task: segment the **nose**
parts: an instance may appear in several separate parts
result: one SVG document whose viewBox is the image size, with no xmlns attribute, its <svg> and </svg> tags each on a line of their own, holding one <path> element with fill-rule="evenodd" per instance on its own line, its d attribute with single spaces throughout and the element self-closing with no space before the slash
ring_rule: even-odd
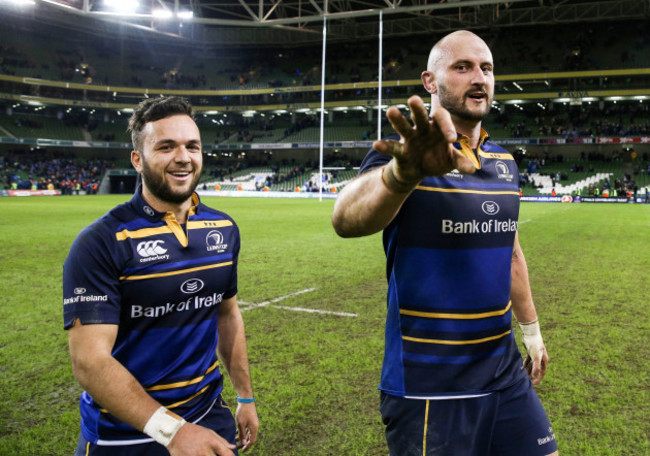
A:
<svg viewBox="0 0 650 456">
<path fill-rule="evenodd" d="M 487 76 L 483 70 L 480 66 L 476 66 L 478 67 L 475 67 L 472 73 L 472 81 L 470 81 L 474 84 L 478 84 L 483 85 L 487 82 Z"/>
<path fill-rule="evenodd" d="M 190 155 L 188 150 L 187 147 L 181 144 L 176 148 L 176 152 L 174 158 L 176 162 L 181 163 L 186 163 L 190 162 Z"/>
</svg>

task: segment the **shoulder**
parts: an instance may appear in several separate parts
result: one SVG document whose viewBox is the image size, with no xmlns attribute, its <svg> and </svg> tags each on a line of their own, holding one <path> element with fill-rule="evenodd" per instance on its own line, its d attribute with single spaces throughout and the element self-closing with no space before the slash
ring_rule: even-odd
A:
<svg viewBox="0 0 650 456">
<path fill-rule="evenodd" d="M 505 153 L 509 155 L 512 155 L 509 151 L 491 140 L 487 140 L 482 144 L 481 149 L 486 152 Z"/>
<path fill-rule="evenodd" d="M 212 208 L 202 203 L 197 206 L 197 212 L 191 219 L 200 225 L 197 226 L 208 229 L 209 228 L 220 230 L 226 229 L 230 234 L 239 238 L 239 227 L 233 218 L 225 212 Z M 226 231 L 222 232 L 225 236 Z"/>
<path fill-rule="evenodd" d="M 135 217 L 133 210 L 129 208 L 129 203 L 124 203 L 112 209 L 101 217 L 82 229 L 75 239 L 71 247 L 71 254 L 75 251 L 80 250 L 87 251 L 94 251 L 98 249 L 110 249 L 114 241 L 116 241 L 116 233 L 120 230 L 120 226 L 127 222 Z"/>
<path fill-rule="evenodd" d="M 197 214 L 199 218 L 219 220 L 223 220 L 232 223 L 232 225 L 236 226 L 236 223 L 232 217 L 226 213 L 208 206 L 203 203 L 200 203 L 197 208 L 198 209 Z"/>
</svg>

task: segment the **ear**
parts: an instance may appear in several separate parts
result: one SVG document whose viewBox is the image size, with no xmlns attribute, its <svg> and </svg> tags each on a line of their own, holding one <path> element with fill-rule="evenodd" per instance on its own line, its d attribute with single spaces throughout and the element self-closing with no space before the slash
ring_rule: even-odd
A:
<svg viewBox="0 0 650 456">
<path fill-rule="evenodd" d="M 423 71 L 421 77 L 425 90 L 432 94 L 437 94 L 437 85 L 435 81 L 435 76 L 433 72 L 429 71 Z"/>
<path fill-rule="evenodd" d="M 142 172 L 142 156 L 140 152 L 132 149 L 131 154 L 131 161 L 132 165 L 137 172 L 140 173 Z"/>
</svg>

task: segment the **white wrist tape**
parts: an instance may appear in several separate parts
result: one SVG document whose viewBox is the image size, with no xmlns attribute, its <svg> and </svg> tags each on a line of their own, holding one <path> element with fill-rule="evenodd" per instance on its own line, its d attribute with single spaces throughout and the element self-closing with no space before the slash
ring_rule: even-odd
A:
<svg viewBox="0 0 650 456">
<path fill-rule="evenodd" d="M 143 430 L 143 432 L 151 437 L 156 441 L 166 447 L 167 447 L 176 434 L 186 422 L 183 418 L 166 409 L 165 407 L 160 407 L 151 417 L 148 421 Z"/>
<path fill-rule="evenodd" d="M 534 359 L 542 353 L 544 345 L 538 320 L 534 320 L 533 322 L 527 323 L 519 323 L 523 336 L 522 338 L 528 354 Z"/>
</svg>

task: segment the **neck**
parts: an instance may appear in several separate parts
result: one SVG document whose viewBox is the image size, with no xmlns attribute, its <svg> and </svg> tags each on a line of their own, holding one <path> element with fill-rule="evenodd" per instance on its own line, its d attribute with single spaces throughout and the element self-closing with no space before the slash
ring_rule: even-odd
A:
<svg viewBox="0 0 650 456">
<path fill-rule="evenodd" d="M 193 203 L 191 197 L 181 203 L 173 203 L 159 199 L 150 192 L 146 186 L 142 186 L 142 196 L 148 204 L 158 212 L 169 212 L 173 213 L 178 223 L 182 224 L 187 222 L 189 211 Z"/>
<path fill-rule="evenodd" d="M 482 121 L 478 121 L 462 119 L 455 115 L 450 113 L 451 119 L 457 133 L 467 136 L 469 139 L 469 144 L 471 148 L 476 149 L 478 146 L 480 140 Z M 430 117 L 433 117 L 436 108 L 441 108 L 436 97 L 432 95 Z"/>
<path fill-rule="evenodd" d="M 472 149 L 476 149 L 479 145 L 481 134 L 481 122 L 474 122 L 460 121 L 452 116 L 452 120 L 456 128 L 457 132 L 468 137 L 469 139 L 469 144 Z"/>
</svg>

